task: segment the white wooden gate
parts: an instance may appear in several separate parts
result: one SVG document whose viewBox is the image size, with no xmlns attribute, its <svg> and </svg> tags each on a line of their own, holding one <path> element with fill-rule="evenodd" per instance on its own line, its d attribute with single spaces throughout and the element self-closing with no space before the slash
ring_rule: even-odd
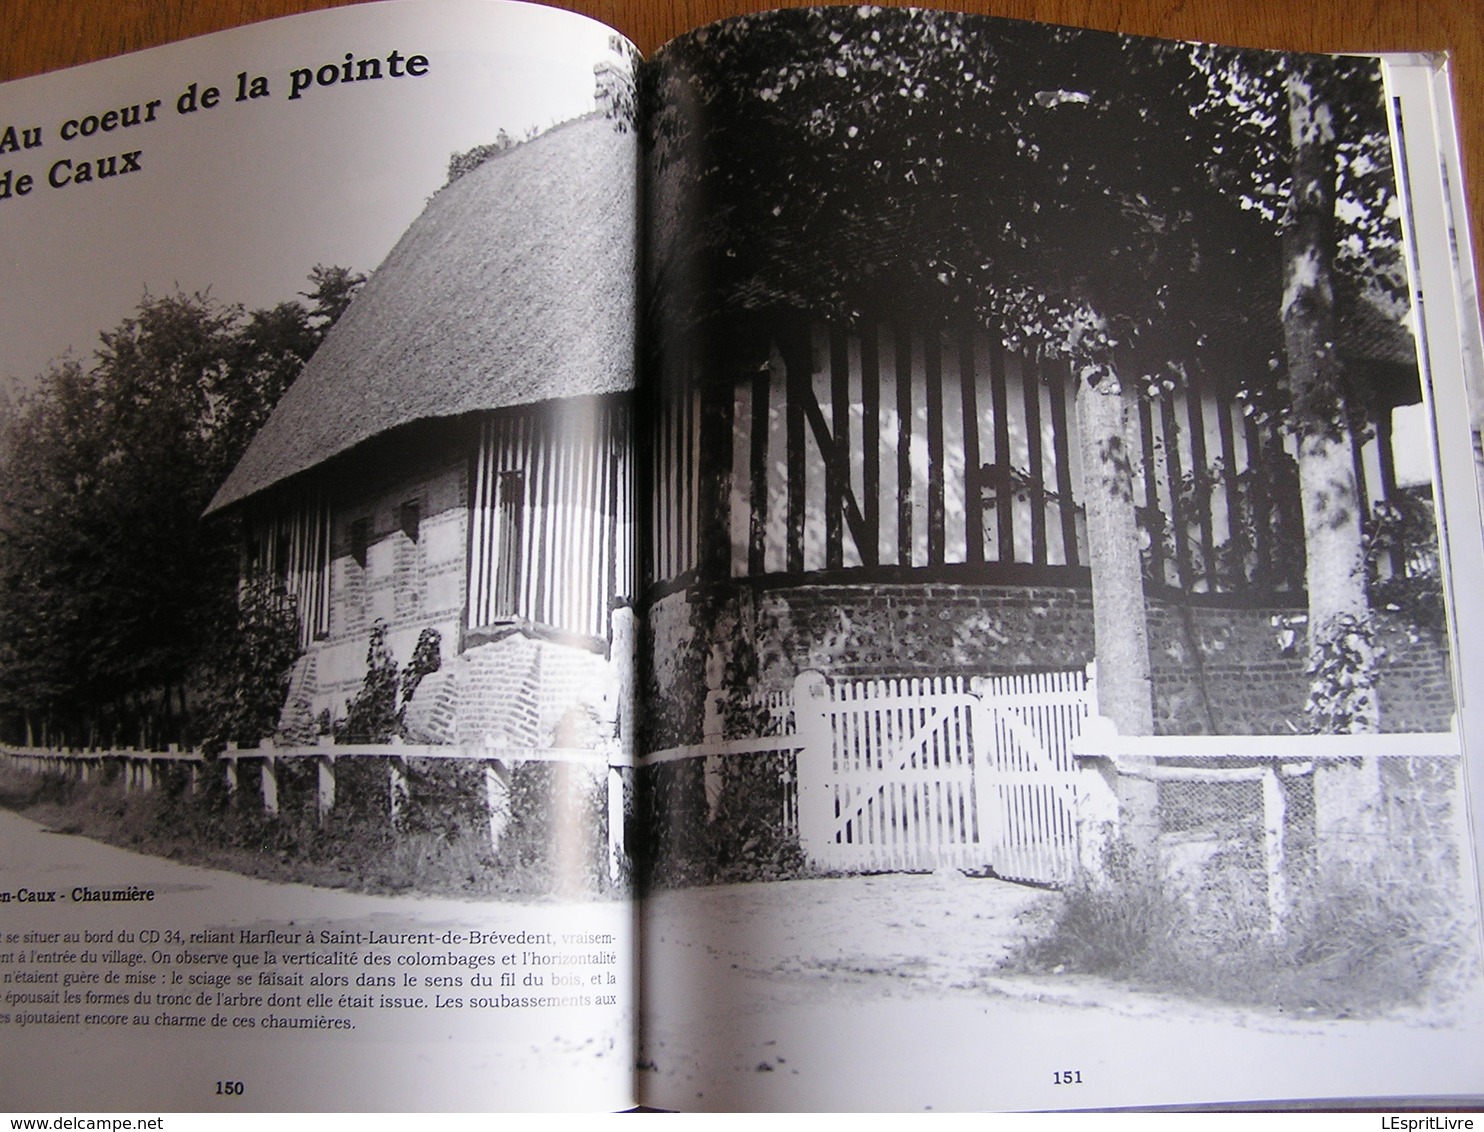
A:
<svg viewBox="0 0 1484 1132">
<path fill-rule="evenodd" d="M 1070 880 L 1078 863 L 1076 816 L 1076 765 L 1070 747 L 1092 709 L 1093 690 L 1084 671 L 1064 671 L 975 679 L 971 683 L 982 711 L 992 721 L 993 731 L 978 749 L 976 793 L 987 862 L 1000 877 L 1051 884 Z"/>
<path fill-rule="evenodd" d="M 992 869 L 1002 877 L 1053 884 L 1069 878 L 1076 864 L 1075 770 L 1068 746 L 1088 714 L 1091 693 L 1081 672 L 975 679 L 967 685 L 959 678 L 911 679 L 830 682 L 818 673 L 804 673 L 795 685 L 795 707 L 801 750 L 798 761 L 800 841 L 806 857 L 821 867 L 849 870 L 929 870 L 944 866 Z"/>
</svg>

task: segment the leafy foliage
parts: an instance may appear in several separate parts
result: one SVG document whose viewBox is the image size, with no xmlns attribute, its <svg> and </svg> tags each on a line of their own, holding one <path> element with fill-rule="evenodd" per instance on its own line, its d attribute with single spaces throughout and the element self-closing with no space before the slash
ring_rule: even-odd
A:
<svg viewBox="0 0 1484 1132">
<path fill-rule="evenodd" d="M 1402 614 L 1412 626 L 1437 634 L 1445 632 L 1446 621 L 1437 538 L 1437 525 L 1431 501 L 1424 493 L 1409 491 L 1398 493 L 1390 503 L 1378 503 L 1365 525 L 1364 545 L 1370 600 L 1373 608 L 1393 610 Z"/>
<path fill-rule="evenodd" d="M 913 317 L 971 318 L 1000 331 L 1006 341 L 1093 363 L 1161 370 L 1171 360 L 1198 364 L 1218 340 L 1229 356 L 1265 362 L 1279 353 L 1271 314 L 1278 302 L 1276 231 L 1222 185 L 1248 156 L 1229 142 L 1235 110 L 1210 95 L 1211 62 L 1188 48 L 1089 32 L 977 20 L 950 13 L 861 8 L 793 11 L 732 20 L 667 46 L 652 74 L 647 135 L 658 205 L 652 267 L 662 296 L 655 320 L 687 329 L 738 303 L 758 309 L 774 303 L 833 319 Z M 1231 66 L 1249 79 L 1253 60 L 1276 60 L 1259 54 L 1232 57 Z"/>
<path fill-rule="evenodd" d="M 1324 734 L 1349 734 L 1375 731 L 1377 713 L 1374 626 L 1369 616 L 1346 615 L 1336 620 L 1325 633 L 1318 635 L 1312 644 L 1308 672 L 1311 680 L 1309 697 L 1306 708 L 1313 731 Z"/>
<path fill-rule="evenodd" d="M 1403 868 L 1389 855 L 1362 875 L 1315 868 L 1293 885 L 1284 933 L 1274 936 L 1251 920 L 1249 902 L 1230 892 L 1211 892 L 1203 900 L 1170 891 L 1120 847 L 1113 848 L 1101 882 L 1085 878 L 1067 889 L 1048 921 L 1042 922 L 1010 965 L 1038 973 L 1086 973 L 1218 1001 L 1270 1007 L 1307 1016 L 1375 1016 L 1400 1006 L 1452 993 L 1467 967 L 1468 931 L 1456 909 L 1456 870 L 1421 871 Z"/>
<path fill-rule="evenodd" d="M 366 744 L 386 742 L 399 730 L 401 719 L 398 703 L 398 665 L 386 644 L 387 625 L 379 620 L 371 629 L 366 657 L 367 670 L 360 688 L 353 699 L 347 701 L 347 717 L 336 724 L 334 733 L 337 742 Z"/>
<path fill-rule="evenodd" d="M 257 429 L 353 295 L 362 278 L 339 268 L 316 267 L 305 299 L 250 313 L 202 294 L 145 295 L 134 314 L 103 333 L 91 362 L 65 358 L 40 377 L 34 392 L 10 413 L 0 455 L 0 671 L 0 717 L 7 734 L 33 742 L 160 744 L 185 738 L 192 704 L 208 693 L 197 682 L 233 648 L 219 637 L 236 629 L 236 523 L 200 520 L 210 499 Z"/>
<path fill-rule="evenodd" d="M 193 740 L 199 741 L 208 754 L 219 753 L 228 741 L 247 747 L 273 733 L 286 697 L 291 666 L 299 655 L 299 624 L 295 603 L 265 578 L 246 582 L 239 592 L 235 621 L 210 637 L 210 652 L 199 682 L 204 689 Z"/>
<path fill-rule="evenodd" d="M 441 635 L 437 629 L 429 627 L 422 630 L 416 643 L 413 654 L 401 676 L 401 699 L 404 706 L 411 700 L 424 677 L 438 671 L 441 666 Z"/>
</svg>

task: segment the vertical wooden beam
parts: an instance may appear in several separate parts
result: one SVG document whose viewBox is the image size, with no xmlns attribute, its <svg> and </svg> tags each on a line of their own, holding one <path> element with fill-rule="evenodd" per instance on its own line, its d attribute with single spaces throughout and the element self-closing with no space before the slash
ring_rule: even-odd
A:
<svg viewBox="0 0 1484 1132">
<path fill-rule="evenodd" d="M 521 557 L 523 578 L 516 583 L 522 588 L 532 587 L 530 602 L 522 612 L 534 620 L 547 620 L 545 612 L 550 582 L 557 564 L 548 557 L 548 539 L 551 528 L 554 464 L 550 431 L 533 421 L 530 454 L 534 464 L 533 475 L 527 478 L 530 522 L 522 524 L 525 529 L 524 536 L 529 539 L 530 553 Z"/>
<path fill-rule="evenodd" d="M 876 566 L 880 559 L 880 402 L 879 326 L 869 323 L 861 332 L 862 473 L 863 513 L 867 544 L 859 547 L 862 564 Z"/>
<path fill-rule="evenodd" d="M 749 466 L 748 475 L 749 523 L 748 572 L 750 576 L 760 576 L 766 571 L 766 552 L 769 503 L 768 446 L 770 427 L 771 369 L 761 369 L 752 377 Z"/>
<path fill-rule="evenodd" d="M 1237 484 L 1237 473 L 1234 430 L 1232 422 L 1232 405 L 1219 394 L 1216 409 L 1218 419 L 1223 465 L 1222 483 L 1227 507 L 1227 526 L 1228 544 L 1234 559 L 1233 584 L 1240 591 L 1248 587 L 1246 546 L 1241 525 L 1241 502 Z"/>
<path fill-rule="evenodd" d="M 659 457 L 662 434 L 661 421 L 666 410 L 664 400 L 656 391 L 636 395 L 636 409 L 641 406 L 645 411 L 641 417 L 637 411 L 632 425 L 634 434 L 644 441 L 635 445 L 636 471 L 636 516 L 640 532 L 640 580 L 635 590 L 640 591 L 669 577 L 659 541 L 663 518 L 657 495 L 667 468 Z"/>
<path fill-rule="evenodd" d="M 708 374 L 709 380 L 700 386 L 700 416 L 698 434 L 689 441 L 687 458 L 697 470 L 696 521 L 697 566 L 701 577 L 720 579 L 731 575 L 731 546 L 730 523 L 733 465 L 733 420 L 736 398 L 736 381 L 731 370 Z"/>
<path fill-rule="evenodd" d="M 915 566 L 913 559 L 913 473 L 911 457 L 913 427 L 912 412 L 912 355 L 911 332 L 904 323 L 894 327 L 897 414 L 898 418 L 897 472 L 897 563 L 902 566 Z"/>
<path fill-rule="evenodd" d="M 1379 464 L 1381 498 L 1388 503 L 1394 503 L 1397 493 L 1397 489 L 1393 440 L 1392 418 L 1390 409 L 1383 407 L 1377 411 L 1374 423 Z"/>
<path fill-rule="evenodd" d="M 1272 569 L 1271 526 L 1271 500 L 1267 490 L 1267 479 L 1261 470 L 1266 466 L 1263 451 L 1263 439 L 1256 422 L 1250 416 L 1245 418 L 1245 436 L 1247 456 L 1247 471 L 1255 473 L 1249 477 L 1250 502 L 1253 530 L 1253 549 L 1255 561 L 1252 579 L 1254 587 L 1260 589 L 1270 588 L 1275 582 Z"/>
<path fill-rule="evenodd" d="M 944 563 L 946 538 L 945 525 L 944 437 L 942 371 L 942 340 L 939 332 L 934 329 L 924 333 L 925 395 L 927 418 L 928 493 L 928 563 L 935 566 Z"/>
<path fill-rule="evenodd" d="M 807 397 L 812 395 L 812 347 L 807 324 L 799 323 L 785 328 L 779 344 L 785 367 L 786 413 L 786 497 L 787 515 L 786 570 L 792 574 L 804 570 L 804 536 L 806 501 L 805 405 Z"/>
<path fill-rule="evenodd" d="M 995 560 L 1008 563 L 1015 561 L 1013 522 L 1013 509 L 1010 488 L 1012 481 L 1012 463 L 1010 457 L 1007 375 L 1003 352 L 997 348 L 991 355 L 991 398 L 993 421 L 997 541 Z"/>
<path fill-rule="evenodd" d="M 979 415 L 977 405 L 977 373 L 974 350 L 974 329 L 970 326 L 961 329 L 959 335 L 959 368 L 964 450 L 963 483 L 965 518 L 965 562 L 978 565 L 984 561 L 984 545 L 980 447 L 979 442 Z"/>
<path fill-rule="evenodd" d="M 487 555 L 490 549 L 489 534 L 491 519 L 486 473 L 493 423 L 486 418 L 478 427 L 478 440 L 467 469 L 470 504 L 468 543 L 466 548 L 467 580 L 465 591 L 465 626 L 471 628 L 484 623 L 488 582 Z"/>
<path fill-rule="evenodd" d="M 1192 373 L 1187 383 L 1186 401 L 1188 425 L 1191 438 L 1192 480 L 1201 542 L 1202 572 L 1208 593 L 1218 589 L 1210 498 L 1202 389 L 1198 374 Z"/>
<path fill-rule="evenodd" d="M 1394 505 L 1398 496 L 1396 479 L 1391 410 L 1382 406 L 1378 411 L 1375 420 L 1376 437 L 1379 465 L 1381 498 L 1385 503 Z M 1393 575 L 1399 577 L 1404 576 L 1406 571 L 1405 549 L 1399 545 L 1393 544 L 1389 550 L 1390 565 Z M 1362 507 L 1366 504 L 1362 495 Z"/>
<path fill-rule="evenodd" d="M 1352 462 L 1356 501 L 1362 523 L 1369 514 L 1369 500 L 1370 494 L 1364 466 L 1362 438 L 1352 429 L 1346 428 L 1346 434 Z"/>
<path fill-rule="evenodd" d="M 606 537 L 599 551 L 607 556 L 605 614 L 615 607 L 620 597 L 633 598 L 633 592 L 619 594 L 619 562 L 632 553 L 633 547 L 622 542 L 622 506 L 619 492 L 632 490 L 627 476 L 621 477 L 620 470 L 624 465 L 625 453 L 631 450 L 629 409 L 627 403 L 615 402 L 609 406 L 605 420 L 609 422 L 605 442 L 607 492 L 603 513 L 607 528 Z M 609 614 L 605 619 L 605 635 L 612 641 L 612 620 Z"/>
<path fill-rule="evenodd" d="M 664 578 L 673 578 L 694 567 L 694 563 L 680 555 L 676 534 L 683 500 L 682 483 L 683 470 L 680 466 L 674 439 L 678 434 L 679 422 L 685 418 L 690 396 L 688 388 L 683 392 L 675 388 L 667 388 L 661 395 L 660 411 L 656 419 L 658 470 L 654 483 L 655 542 L 659 573 Z"/>
<path fill-rule="evenodd" d="M 1150 399 L 1140 395 L 1137 399 L 1138 424 L 1141 443 L 1141 463 L 1144 486 L 1144 507 L 1150 525 L 1147 533 L 1149 540 L 1149 574 L 1158 586 L 1168 584 L 1165 573 L 1164 514 L 1159 505 L 1158 484 L 1158 467 L 1155 450 L 1153 414 Z"/>
<path fill-rule="evenodd" d="M 1070 385 L 1065 374 L 1055 373 L 1048 381 L 1052 413 L 1053 453 L 1065 564 L 1076 567 L 1080 561 L 1077 542 L 1076 513 L 1072 478 L 1067 405 L 1067 398 Z M 1040 370 L 1042 379 L 1047 380 L 1046 371 Z M 999 349 L 999 343 L 992 343 L 993 350 Z"/>
<path fill-rule="evenodd" d="M 1172 396 L 1161 396 L 1159 400 L 1164 439 L 1166 474 L 1170 492 L 1171 506 L 1170 518 L 1173 529 L 1175 546 L 1177 585 L 1182 592 L 1190 592 L 1188 537 L 1180 500 L 1182 473 L 1179 452 L 1178 425 L 1176 421 Z"/>
<path fill-rule="evenodd" d="M 829 332 L 831 419 L 831 436 L 828 450 L 824 452 L 825 490 L 826 565 L 829 569 L 840 569 L 843 564 L 844 503 L 849 485 L 849 368 L 846 335 L 841 327 L 832 327 Z"/>
<path fill-rule="evenodd" d="M 1041 413 L 1041 393 L 1042 381 L 1039 360 L 1023 356 L 1021 366 L 1031 491 L 1031 520 L 1032 562 L 1038 565 L 1046 565 L 1048 560 Z"/>
</svg>

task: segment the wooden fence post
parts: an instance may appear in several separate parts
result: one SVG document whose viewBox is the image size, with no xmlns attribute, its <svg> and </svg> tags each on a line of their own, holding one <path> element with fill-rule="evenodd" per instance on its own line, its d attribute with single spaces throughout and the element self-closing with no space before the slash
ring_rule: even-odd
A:
<svg viewBox="0 0 1484 1132">
<path fill-rule="evenodd" d="M 1269 915 L 1269 934 L 1276 937 L 1282 934 L 1288 909 L 1284 836 L 1286 809 L 1284 793 L 1276 767 L 1264 767 L 1261 782 L 1264 829 L 1264 853 L 1267 878 L 1267 899 Z"/>
<path fill-rule="evenodd" d="M 815 860 L 828 851 L 827 845 L 819 843 L 820 836 L 828 836 L 833 810 L 833 799 L 821 780 L 827 777 L 833 750 L 833 742 L 828 711 L 829 686 L 825 676 L 818 671 L 808 670 L 796 676 L 794 684 L 794 703 L 796 727 L 800 749 L 797 756 L 799 833 L 800 846 L 807 859 Z"/>
<path fill-rule="evenodd" d="M 334 805 L 336 793 L 336 772 L 334 756 L 328 754 L 316 756 L 317 770 L 317 811 L 318 821 L 323 824 Z"/>
<path fill-rule="evenodd" d="M 277 764 L 274 755 L 270 752 L 262 755 L 260 776 L 262 800 L 265 813 L 276 816 L 279 811 Z"/>
<path fill-rule="evenodd" d="M 607 769 L 607 808 L 610 880 L 616 883 L 622 879 L 625 864 L 627 859 L 625 839 L 625 787 L 623 774 L 619 767 L 609 765 Z"/>
<path fill-rule="evenodd" d="M 393 756 L 388 759 L 388 793 L 390 818 L 394 828 L 400 822 L 402 811 L 408 797 L 407 766 L 405 759 L 400 756 Z"/>
<path fill-rule="evenodd" d="M 497 851 L 511 820 L 510 800 L 511 770 L 499 759 L 489 759 L 484 764 L 484 784 L 488 817 L 491 852 Z"/>
</svg>

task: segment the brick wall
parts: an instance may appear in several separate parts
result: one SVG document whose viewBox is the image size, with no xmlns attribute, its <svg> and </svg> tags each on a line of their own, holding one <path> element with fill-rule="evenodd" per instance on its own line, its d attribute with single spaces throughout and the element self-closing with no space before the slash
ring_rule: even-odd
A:
<svg viewBox="0 0 1484 1132">
<path fill-rule="evenodd" d="M 332 497 L 330 633 L 310 647 L 317 667 L 311 706 L 313 715 L 328 709 L 333 717 L 345 715 L 346 701 L 356 694 L 366 671 L 366 652 L 372 626 L 379 620 L 388 625 L 387 646 L 400 665 L 408 662 L 423 630 L 431 628 L 440 632 L 445 663 L 457 650 L 465 605 L 467 520 L 467 478 L 463 460 L 451 460 L 446 453 L 439 462 L 416 461 L 407 474 L 393 480 L 347 489 Z M 367 546 L 363 562 L 353 553 L 352 528 L 358 522 L 365 522 Z M 415 537 L 405 528 L 402 507 L 415 502 L 419 513 Z"/>
<path fill-rule="evenodd" d="M 814 668 L 839 677 L 903 675 L 977 675 L 1083 667 L 1094 658 L 1091 592 L 1080 588 L 893 584 L 804 586 L 759 590 L 737 585 L 706 594 L 676 593 L 656 601 L 645 618 L 643 684 L 648 698 L 644 744 L 648 751 L 701 740 L 707 693 L 786 688 L 803 669 Z M 1153 598 L 1149 604 L 1149 639 L 1156 704 L 1156 729 L 1160 734 L 1279 733 L 1305 730 L 1304 706 L 1308 693 L 1300 629 L 1297 650 L 1284 654 L 1272 618 L 1303 612 L 1293 608 L 1183 608 Z M 1446 653 L 1429 634 L 1412 632 L 1394 616 L 1379 614 L 1381 695 L 1384 730 L 1445 730 L 1453 710 Z"/>
<path fill-rule="evenodd" d="M 1282 734 L 1308 731 L 1304 708 L 1309 694 L 1303 625 L 1298 626 L 1294 646 L 1284 652 L 1275 619 L 1304 613 L 1302 609 L 1275 606 L 1255 609 L 1199 608 L 1152 600 L 1149 604 L 1150 655 L 1155 687 L 1156 731 L 1162 734 Z M 1445 731 L 1455 709 L 1447 651 L 1429 632 L 1416 630 L 1395 614 L 1376 614 L 1382 731 L 1390 732 Z"/>
</svg>

